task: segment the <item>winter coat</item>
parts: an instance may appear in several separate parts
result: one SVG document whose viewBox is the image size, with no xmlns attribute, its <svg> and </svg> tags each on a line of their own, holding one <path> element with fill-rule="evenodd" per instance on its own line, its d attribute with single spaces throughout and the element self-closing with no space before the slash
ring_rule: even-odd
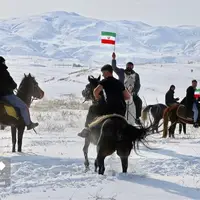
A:
<svg viewBox="0 0 200 200">
<path fill-rule="evenodd" d="M 17 85 L 10 75 L 7 69 L 9 68 L 4 64 L 0 64 L 0 97 L 3 96 L 4 96 L 8 95 L 13 94 L 13 90 L 17 88 Z"/>
<path fill-rule="evenodd" d="M 189 86 L 186 91 L 186 94 L 185 105 L 188 110 L 192 110 L 193 104 L 196 100 L 195 101 L 194 95 L 195 89 L 191 86 Z"/>
<path fill-rule="evenodd" d="M 112 60 L 112 66 L 113 70 L 118 76 L 120 81 L 124 84 L 127 89 L 129 88 L 127 87 L 132 87 L 132 91 L 131 92 L 135 94 L 136 95 L 137 95 L 140 89 L 140 87 L 141 87 L 139 74 L 134 71 L 135 70 L 132 70 L 131 74 L 127 74 L 126 71 L 126 69 L 120 68 L 119 69 L 116 65 L 116 60 Z M 131 80 L 132 82 L 132 86 L 130 86 L 130 82 L 129 78 L 133 79 Z M 128 84 L 129 84 L 129 85 L 125 85 Z"/>
<path fill-rule="evenodd" d="M 165 96 L 165 104 L 168 106 L 173 105 L 171 104 L 177 103 L 178 98 L 174 98 L 174 91 L 170 89 L 169 89 Z"/>
</svg>

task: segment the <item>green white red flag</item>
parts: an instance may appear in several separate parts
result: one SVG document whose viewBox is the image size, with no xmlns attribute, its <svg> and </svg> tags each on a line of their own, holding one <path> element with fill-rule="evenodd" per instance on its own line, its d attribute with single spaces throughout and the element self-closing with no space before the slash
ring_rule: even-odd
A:
<svg viewBox="0 0 200 200">
<path fill-rule="evenodd" d="M 101 43 L 106 44 L 108 44 L 115 45 L 116 37 L 116 33 L 111 32 L 107 32 L 103 31 L 101 33 Z"/>
<path fill-rule="evenodd" d="M 194 95 L 195 98 L 200 98 L 200 89 L 196 89 Z"/>
</svg>

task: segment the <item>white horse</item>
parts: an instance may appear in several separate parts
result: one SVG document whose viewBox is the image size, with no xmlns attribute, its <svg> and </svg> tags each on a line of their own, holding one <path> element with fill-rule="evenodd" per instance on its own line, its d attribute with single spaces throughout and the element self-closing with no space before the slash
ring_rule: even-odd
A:
<svg viewBox="0 0 200 200">
<path fill-rule="evenodd" d="M 136 111 L 135 104 L 133 100 L 133 88 L 135 84 L 135 74 L 126 75 L 125 73 L 125 77 L 124 84 L 125 88 L 128 90 L 131 96 L 132 97 L 128 100 L 126 102 L 127 107 L 126 112 L 126 118 L 129 124 L 134 125 L 135 125 Z"/>
<path fill-rule="evenodd" d="M 126 115 L 125 116 L 129 124 L 134 125 L 135 125 L 136 111 L 135 105 L 133 99 L 133 97 L 132 94 L 130 100 L 127 100 L 126 103 L 126 109 L 127 107 L 126 111 Z"/>
</svg>

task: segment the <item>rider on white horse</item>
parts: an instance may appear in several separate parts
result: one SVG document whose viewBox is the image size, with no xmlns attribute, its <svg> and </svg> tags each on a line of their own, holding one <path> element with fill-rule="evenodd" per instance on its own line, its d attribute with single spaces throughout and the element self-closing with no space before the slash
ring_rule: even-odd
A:
<svg viewBox="0 0 200 200">
<path fill-rule="evenodd" d="M 138 95 L 138 93 L 140 89 L 140 79 L 139 74 L 134 71 L 133 68 L 134 67 L 133 63 L 130 62 L 126 64 L 126 69 L 118 68 L 116 65 L 116 56 L 114 52 L 112 55 L 112 66 L 113 70 L 118 76 L 120 81 L 122 82 L 132 95 L 133 101 L 135 105 L 136 111 L 136 115 L 135 122 L 138 124 L 140 124 L 140 119 L 142 107 L 142 101 Z"/>
</svg>

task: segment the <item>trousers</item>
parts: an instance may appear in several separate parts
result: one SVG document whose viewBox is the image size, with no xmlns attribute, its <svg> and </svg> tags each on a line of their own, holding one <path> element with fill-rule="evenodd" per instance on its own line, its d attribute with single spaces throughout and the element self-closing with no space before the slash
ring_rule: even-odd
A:
<svg viewBox="0 0 200 200">
<path fill-rule="evenodd" d="M 31 123 L 31 121 L 28 107 L 26 105 L 20 98 L 13 94 L 5 96 L 2 97 L 2 99 L 6 101 L 14 107 L 19 109 L 20 111 L 20 113 L 23 119 L 26 126 L 30 125 Z"/>
<path fill-rule="evenodd" d="M 193 107 L 192 110 L 194 113 L 193 118 L 194 116 L 194 123 L 196 123 L 198 119 L 198 108 L 196 103 L 197 102 L 193 103 Z"/>
<path fill-rule="evenodd" d="M 140 116 L 141 118 L 142 105 L 142 101 L 138 95 L 134 95 L 133 97 L 134 105 L 135 103 L 136 113 L 136 118 L 137 120 Z"/>
</svg>

